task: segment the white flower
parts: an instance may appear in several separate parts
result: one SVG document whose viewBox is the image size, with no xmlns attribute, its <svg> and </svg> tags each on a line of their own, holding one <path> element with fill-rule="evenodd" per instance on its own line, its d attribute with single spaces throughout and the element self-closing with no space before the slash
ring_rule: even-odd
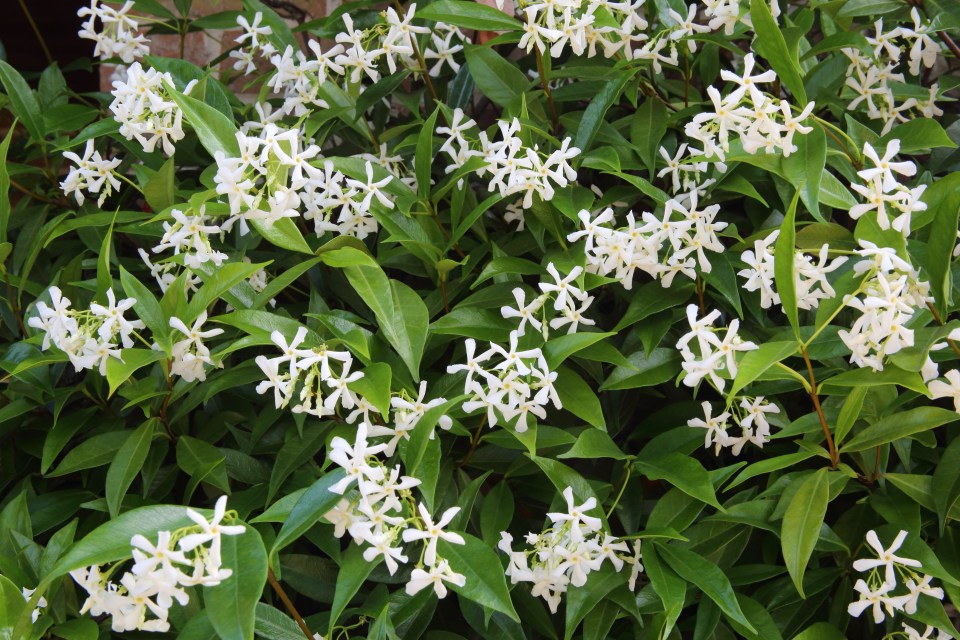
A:
<svg viewBox="0 0 960 640">
<path fill-rule="evenodd" d="M 934 380 L 928 383 L 928 387 L 932 398 L 936 399 L 943 398 L 952 398 L 955 410 L 960 414 L 960 370 L 952 369 L 944 375 L 948 382 L 944 382 L 939 380 Z"/>
<path fill-rule="evenodd" d="M 418 505 L 418 510 L 424 526 L 423 530 L 408 528 L 403 531 L 402 537 L 405 542 L 411 542 L 417 540 L 427 540 L 427 544 L 423 559 L 426 564 L 431 567 L 437 564 L 437 540 L 442 539 L 452 544 L 464 545 L 465 541 L 462 536 L 456 533 L 443 531 L 443 527 L 447 525 L 460 510 L 460 507 L 451 507 L 444 512 L 436 523 L 433 522 L 429 512 L 421 501 Z"/>
<path fill-rule="evenodd" d="M 893 139 L 888 142 L 884 155 L 880 158 L 869 142 L 864 143 L 863 153 L 870 161 L 874 163 L 875 167 L 858 171 L 858 176 L 867 181 L 878 180 L 884 193 L 891 191 L 898 186 L 899 182 L 893 175 L 895 173 L 909 177 L 915 175 L 917 166 L 911 161 L 895 162 L 891 161 L 900 149 L 900 140 Z"/>
<path fill-rule="evenodd" d="M 897 556 L 893 553 L 901 547 L 908 534 L 905 530 L 900 531 L 888 549 L 884 549 L 875 531 L 871 530 L 866 534 L 866 543 L 877 553 L 878 559 L 858 559 L 853 564 L 853 568 L 857 571 L 862 572 L 879 567 L 884 567 L 884 582 L 892 588 L 896 583 L 895 564 L 907 567 L 921 567 L 921 563 L 916 560 Z"/>
<path fill-rule="evenodd" d="M 462 588 L 467 583 L 464 575 L 453 572 L 447 560 L 442 560 L 435 566 L 429 567 L 429 571 L 425 571 L 419 568 L 412 569 L 411 576 L 406 585 L 406 594 L 414 595 L 425 588 L 432 585 L 438 598 L 443 599 L 448 593 L 444 581 Z"/>
</svg>

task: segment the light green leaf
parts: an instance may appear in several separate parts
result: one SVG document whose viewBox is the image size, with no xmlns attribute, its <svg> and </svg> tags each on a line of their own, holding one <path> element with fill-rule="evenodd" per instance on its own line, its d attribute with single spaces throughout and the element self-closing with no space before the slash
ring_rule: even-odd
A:
<svg viewBox="0 0 960 640">
<path fill-rule="evenodd" d="M 712 482 L 707 471 L 699 461 L 687 455 L 675 451 L 650 460 L 637 460 L 636 465 L 649 480 L 664 480 L 689 495 L 721 511 L 725 510 L 717 500 Z"/>
<path fill-rule="evenodd" d="M 282 218 L 271 223 L 256 219 L 250 220 L 250 224 L 262 237 L 275 246 L 304 254 L 313 254 L 313 251 L 292 219 L 288 218 Z"/>
<path fill-rule="evenodd" d="M 466 545 L 452 544 L 441 538 L 438 544 L 438 552 L 440 556 L 448 559 L 452 570 L 465 576 L 467 581 L 463 587 L 451 583 L 450 588 L 461 596 L 488 608 L 505 614 L 517 622 L 521 621 L 511 601 L 500 560 L 492 548 L 470 534 L 462 533 Z"/>
<path fill-rule="evenodd" d="M 522 27 L 519 21 L 496 8 L 475 2 L 463 0 L 439 0 L 417 9 L 416 17 L 445 23 L 467 29 L 482 31 L 519 31 Z"/>
<path fill-rule="evenodd" d="M 844 453 L 868 450 L 873 448 L 935 428 L 939 426 L 960 420 L 960 415 L 953 411 L 931 406 L 924 406 L 900 412 L 882 419 L 864 429 L 839 450 Z"/>
<path fill-rule="evenodd" d="M 44 136 L 43 119 L 39 104 L 34 93 L 18 71 L 4 60 L 0 60 L 0 80 L 10 101 L 11 109 L 16 117 L 23 123 L 32 138 L 37 142 L 41 142 Z"/>
<path fill-rule="evenodd" d="M 606 432 L 589 428 L 581 433 L 572 447 L 567 451 L 557 456 L 561 459 L 572 458 L 581 459 L 609 458 L 619 460 L 629 458 L 614 442 Z"/>
<path fill-rule="evenodd" d="M 791 499 L 783 518 L 780 535 L 785 564 L 793 582 L 801 596 L 805 598 L 803 587 L 803 576 L 808 562 L 819 537 L 820 530 L 824 520 L 829 497 L 829 482 L 826 469 L 822 468 L 807 477 Z"/>
<path fill-rule="evenodd" d="M 253 640 L 256 616 L 256 604 L 261 598 L 266 581 L 268 568 L 266 551 L 260 535 L 254 527 L 247 525 L 242 535 L 221 536 L 221 550 L 223 567 L 233 570 L 232 576 L 213 587 L 204 587 L 204 604 L 211 623 L 222 640 Z"/>
<path fill-rule="evenodd" d="M 334 599 L 331 607 L 327 637 L 332 637 L 336 623 L 350 601 L 360 588 L 371 572 L 381 561 L 381 557 L 377 557 L 374 561 L 370 562 L 363 558 L 363 549 L 357 545 L 352 544 L 342 555 L 337 578 Z"/>
<path fill-rule="evenodd" d="M 796 191 L 780 229 L 780 233 L 775 244 L 775 280 L 776 288 L 781 300 L 781 304 L 799 343 L 801 342 L 799 331 L 799 319 L 796 292 L 796 278 L 794 261 L 795 249 L 795 218 L 800 192 Z M 754 1 L 753 4 L 759 4 L 765 8 L 763 3 Z"/>
<path fill-rule="evenodd" d="M 720 568 L 696 553 L 674 545 L 658 544 L 657 550 L 667 564 L 683 579 L 695 585 L 716 604 L 727 617 L 754 633 L 757 632 L 742 611 L 728 579 Z"/>
<path fill-rule="evenodd" d="M 129 433 L 128 437 L 117 453 L 107 472 L 105 485 L 106 499 L 111 516 L 115 518 L 118 514 L 122 500 L 134 479 L 139 474 L 149 452 L 153 437 L 160 420 L 154 418 L 148 420 L 135 430 Z"/>
<path fill-rule="evenodd" d="M 755 33 L 754 44 L 755 51 L 767 60 L 785 86 L 789 89 L 797 101 L 802 105 L 808 103 L 797 59 L 789 50 L 781 30 L 771 13 L 768 3 L 764 0 L 751 0 L 750 7 L 750 14 Z"/>
<path fill-rule="evenodd" d="M 530 82 L 519 69 L 516 65 L 508 61 L 491 48 L 466 44 L 464 51 L 468 67 L 476 85 L 484 95 L 496 104 L 502 107 L 507 107 L 521 96 L 529 88 Z"/>
<path fill-rule="evenodd" d="M 215 156 L 216 152 L 221 152 L 227 157 L 239 157 L 239 147 L 236 138 L 237 130 L 234 122 L 215 108 L 196 99 L 183 94 L 170 84 L 165 82 L 165 86 L 170 97 L 183 110 L 184 117 L 191 125 L 197 134 L 201 143 L 211 156 Z"/>
<path fill-rule="evenodd" d="M 727 395 L 728 406 L 733 400 L 735 395 L 749 384 L 756 380 L 771 367 L 785 359 L 797 353 L 798 349 L 797 343 L 788 341 L 780 341 L 761 344 L 758 349 L 747 352 L 738 364 L 738 372 Z"/>
<path fill-rule="evenodd" d="M 808 135 L 795 135 L 794 143 L 798 148 L 790 156 L 783 158 L 782 166 L 784 174 L 794 187 L 798 189 L 802 201 L 810 213 L 821 222 L 826 222 L 819 209 L 821 180 L 825 169 L 827 151 L 826 136 L 821 126 L 814 126 Z"/>
<path fill-rule="evenodd" d="M 314 482 L 302 495 L 284 522 L 273 544 L 270 554 L 272 559 L 283 549 L 301 536 L 316 523 L 338 503 L 343 495 L 330 491 L 330 488 L 345 477 L 344 471 L 338 468 L 328 473 Z"/>
</svg>

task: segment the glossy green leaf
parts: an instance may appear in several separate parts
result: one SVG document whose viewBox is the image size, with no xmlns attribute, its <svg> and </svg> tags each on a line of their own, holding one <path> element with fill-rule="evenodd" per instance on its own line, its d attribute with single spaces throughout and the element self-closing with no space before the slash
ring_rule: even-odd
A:
<svg viewBox="0 0 960 640">
<path fill-rule="evenodd" d="M 0 60 L 0 78 L 10 102 L 14 115 L 22 122 L 34 141 L 39 142 L 43 139 L 44 133 L 42 112 L 36 96 L 19 72 L 4 60 Z"/>
<path fill-rule="evenodd" d="M 751 632 L 757 632 L 744 614 L 728 579 L 720 568 L 695 552 L 674 545 L 658 544 L 657 551 L 666 563 L 683 579 L 695 585 L 720 608 L 725 615 Z"/>
<path fill-rule="evenodd" d="M 939 426 L 960 420 L 960 415 L 953 411 L 931 406 L 925 406 L 907 410 L 882 419 L 861 431 L 841 448 L 840 452 L 851 452 L 862 451 L 870 449 L 935 428 Z"/>
<path fill-rule="evenodd" d="M 215 156 L 217 152 L 221 152 L 227 157 L 239 157 L 239 147 L 236 138 L 237 129 L 233 121 L 215 108 L 196 99 L 183 94 L 168 83 L 164 83 L 171 98 L 183 112 L 185 120 L 193 127 L 201 143 L 211 156 Z"/>
<path fill-rule="evenodd" d="M 479 3 L 463 0 L 437 0 L 417 10 L 416 17 L 445 23 L 467 29 L 483 31 L 519 31 L 522 27 L 519 21 L 496 8 Z"/>
<path fill-rule="evenodd" d="M 676 452 L 671 453 L 651 459 L 638 460 L 635 465 L 649 480 L 663 480 L 687 494 L 721 511 L 724 509 L 717 500 L 713 486 L 708 473 L 701 463 L 692 457 Z"/>
<path fill-rule="evenodd" d="M 520 622 L 519 617 L 510 598 L 500 559 L 491 547 L 470 534 L 462 534 L 466 545 L 451 544 L 441 538 L 438 543 L 438 554 L 449 560 L 451 569 L 466 576 L 466 584 L 462 587 L 451 583 L 450 588 L 461 596 L 488 608 L 505 614 L 515 621 Z"/>
<path fill-rule="evenodd" d="M 530 82 L 514 64 L 508 61 L 490 47 L 476 46 L 467 44 L 464 51 L 468 67 L 476 85 L 481 92 L 495 104 L 506 107 L 518 99 L 529 86 Z"/>
<path fill-rule="evenodd" d="M 790 323 L 798 342 L 801 342 L 799 331 L 799 320 L 796 291 L 796 278 L 794 261 L 795 247 L 795 218 L 800 192 L 797 191 L 787 211 L 783 222 L 780 227 L 780 232 L 775 244 L 774 252 L 775 256 L 775 279 L 776 289 L 780 297 L 783 310 Z M 758 4 L 766 9 L 766 5 L 761 2 L 753 1 L 754 5 Z"/>
<path fill-rule="evenodd" d="M 934 472 L 932 483 L 937 489 L 933 494 L 933 500 L 940 523 L 940 530 L 943 531 L 947 516 L 960 497 L 960 437 L 954 437 L 944 451 L 940 460 Z"/>
<path fill-rule="evenodd" d="M 783 159 L 782 163 L 784 174 L 794 187 L 798 189 L 802 202 L 813 216 L 822 222 L 827 222 L 821 214 L 819 205 L 820 199 L 820 185 L 825 168 L 827 153 L 826 134 L 821 126 L 813 126 L 811 132 L 805 135 L 795 135 L 793 140 L 798 149 Z"/>
<path fill-rule="evenodd" d="M 755 36 L 753 45 L 757 53 L 767 60 L 785 86 L 790 90 L 796 100 L 802 106 L 806 105 L 807 99 L 801 74 L 796 56 L 788 49 L 783 33 L 771 14 L 769 6 L 764 0 L 751 0 L 750 7 L 750 15 L 754 28 Z"/>
<path fill-rule="evenodd" d="M 302 495 L 284 522 L 273 544 L 270 555 L 272 559 L 278 552 L 300 537 L 336 505 L 343 496 L 329 489 L 345 477 L 344 471 L 338 468 L 328 473 L 314 482 Z"/>
<path fill-rule="evenodd" d="M 133 481 L 140 472 L 149 451 L 151 443 L 159 425 L 159 419 L 149 419 L 135 430 L 130 432 L 128 437 L 117 453 L 107 472 L 105 488 L 107 504 L 112 518 L 116 517 L 119 511 L 122 500 Z"/>
<path fill-rule="evenodd" d="M 268 567 L 266 551 L 260 535 L 255 528 L 248 525 L 242 535 L 221 536 L 222 565 L 233 570 L 230 578 L 213 587 L 204 587 L 204 606 L 212 624 L 222 640 L 253 640 L 257 605 L 266 584 Z"/>
<path fill-rule="evenodd" d="M 762 376 L 764 372 L 783 360 L 797 353 L 798 347 L 797 342 L 785 341 L 762 343 L 758 349 L 747 352 L 738 363 L 738 372 L 727 395 L 727 403 L 731 403 L 739 391 Z"/>
<path fill-rule="evenodd" d="M 649 579 L 653 589 L 664 605 L 664 621 L 659 637 L 668 638 L 678 619 L 683 608 L 686 596 L 686 583 L 664 562 L 660 558 L 655 544 L 648 544 L 643 549 L 643 559 L 644 571 Z"/>
<path fill-rule="evenodd" d="M 826 468 L 820 468 L 805 479 L 799 489 L 792 497 L 783 518 L 780 531 L 782 552 L 787 569 L 801 597 L 805 597 L 803 589 L 803 576 L 820 534 L 829 498 L 829 483 Z"/>
</svg>

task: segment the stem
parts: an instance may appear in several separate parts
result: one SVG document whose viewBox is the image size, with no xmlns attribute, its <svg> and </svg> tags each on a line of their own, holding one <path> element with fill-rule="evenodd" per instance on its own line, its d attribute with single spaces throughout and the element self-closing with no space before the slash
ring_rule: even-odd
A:
<svg viewBox="0 0 960 640">
<path fill-rule="evenodd" d="M 67 207 L 73 206 L 66 200 L 56 200 L 36 193 L 30 190 L 26 187 L 11 179 L 10 180 L 10 185 L 27 196 L 36 200 L 50 204 Z"/>
<path fill-rule="evenodd" d="M 469 462 L 477 447 L 479 442 L 481 433 L 486 423 L 486 414 L 484 414 L 478 426 L 473 435 L 470 448 L 466 456 L 457 466 L 457 468 L 461 468 Z"/>
<path fill-rule="evenodd" d="M 628 460 L 625 471 L 625 475 L 618 493 L 615 500 L 606 513 L 606 518 L 609 519 L 623 495 L 629 481 L 632 472 L 633 460 Z"/>
<path fill-rule="evenodd" d="M 14 296 L 8 273 L 5 267 L 1 267 L 3 270 L 4 280 L 6 287 L 11 310 L 16 318 L 17 325 L 23 338 L 26 339 L 28 335 L 21 313 L 18 303 L 18 297 Z"/>
<path fill-rule="evenodd" d="M 704 290 L 703 281 L 698 273 L 696 281 L 696 291 L 698 298 L 698 302 L 701 315 L 706 315 L 706 310 L 704 296 Z"/>
<path fill-rule="evenodd" d="M 542 88 L 546 96 L 550 113 L 553 130 L 554 133 L 558 132 L 560 126 L 558 112 L 549 87 L 548 80 L 543 62 L 542 55 L 538 47 L 534 47 L 536 60 Z"/>
<path fill-rule="evenodd" d="M 18 0 L 20 6 L 43 51 L 49 65 L 55 62 L 42 34 L 33 18 L 31 13 L 23 0 Z"/>
<path fill-rule="evenodd" d="M 810 389 L 809 393 L 826 438 L 831 460 L 831 469 L 837 469 L 839 462 L 839 456 L 819 400 L 817 392 L 817 385 L 812 365 L 807 351 L 806 346 L 802 346 L 801 351 L 808 370 L 810 385 Z"/>
<path fill-rule="evenodd" d="M 881 449 L 878 445 L 876 448 L 875 463 L 875 467 L 873 472 L 869 479 L 869 481 L 871 484 L 875 482 L 879 475 L 879 470 L 881 458 Z"/>
<path fill-rule="evenodd" d="M 313 640 L 314 637 L 309 628 L 276 578 L 272 569 L 268 569 L 268 580 L 271 586 L 280 598 L 287 610 L 294 619 L 308 640 Z"/>
</svg>

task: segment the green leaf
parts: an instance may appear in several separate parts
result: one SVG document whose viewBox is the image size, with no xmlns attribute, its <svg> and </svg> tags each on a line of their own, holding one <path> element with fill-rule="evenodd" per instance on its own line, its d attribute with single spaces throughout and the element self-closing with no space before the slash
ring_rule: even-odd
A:
<svg viewBox="0 0 960 640">
<path fill-rule="evenodd" d="M 42 141 L 44 134 L 42 113 L 36 96 L 19 72 L 4 60 L 0 60 L 0 80 L 3 84 L 11 105 L 11 109 L 16 117 L 23 123 L 32 138 L 38 143 Z"/>
<path fill-rule="evenodd" d="M 271 223 L 257 219 L 250 220 L 250 224 L 262 237 L 275 246 L 293 251 L 312 255 L 313 251 L 305 239 L 294 221 L 290 218 L 282 218 Z"/>
<path fill-rule="evenodd" d="M 196 487 L 202 482 L 206 482 L 226 493 L 231 493 L 226 471 L 225 456 L 213 445 L 203 440 L 182 435 L 177 441 L 176 452 L 177 466 L 191 478 L 186 490 L 187 497 L 191 496 Z"/>
<path fill-rule="evenodd" d="M 562 493 L 567 487 L 571 487 L 575 498 L 578 503 L 584 502 L 591 497 L 595 499 L 600 506 L 601 502 L 591 486 L 580 474 L 568 466 L 553 459 L 527 454 L 530 459 L 542 470 L 554 486 L 558 493 Z M 606 518 L 602 510 L 598 507 L 593 515 L 595 515 L 605 522 Z"/>
<path fill-rule="evenodd" d="M 108 397 L 112 396 L 118 387 L 129 379 L 134 372 L 165 357 L 163 352 L 150 349 L 131 348 L 121 350 L 121 359 L 111 357 L 107 361 L 106 367 L 107 379 L 109 386 Z"/>
<path fill-rule="evenodd" d="M 918 372 L 904 370 L 892 365 L 886 365 L 882 371 L 874 371 L 870 368 L 849 370 L 827 379 L 820 386 L 822 393 L 827 394 L 841 393 L 847 395 L 849 388 L 864 386 L 869 387 L 888 384 L 895 384 L 924 395 L 930 394 L 921 376 Z"/>
<path fill-rule="evenodd" d="M 606 338 L 617 334 L 610 332 L 603 333 L 589 332 L 577 332 L 572 334 L 567 334 L 552 338 L 543 346 L 543 353 L 551 370 L 555 369 L 570 356 Z"/>
<path fill-rule="evenodd" d="M 256 604 L 260 600 L 267 578 L 268 565 L 266 551 L 260 535 L 254 527 L 247 525 L 242 535 L 221 536 L 221 550 L 223 567 L 233 570 L 232 576 L 213 587 L 204 587 L 204 604 L 211 623 L 222 640 L 253 640 L 256 616 Z"/>
<path fill-rule="evenodd" d="M 467 29 L 482 31 L 516 31 L 522 28 L 520 22 L 506 13 L 493 7 L 470 1 L 462 0 L 439 0 L 417 10 L 415 17 L 445 23 Z"/>
<path fill-rule="evenodd" d="M 939 426 L 960 420 L 960 415 L 953 411 L 931 406 L 924 406 L 900 412 L 882 419 L 871 425 L 858 434 L 839 450 L 844 453 L 868 450 L 873 448 L 935 428 Z"/>
<path fill-rule="evenodd" d="M 750 464 L 738 475 L 736 479 L 727 486 L 724 490 L 728 491 L 748 480 L 754 477 L 765 475 L 777 470 L 790 467 L 816 455 L 811 451 L 801 451 L 796 453 L 773 457 Z"/>
<path fill-rule="evenodd" d="M 799 331 L 799 319 L 796 292 L 796 278 L 794 261 L 795 249 L 795 222 L 796 210 L 800 192 L 796 191 L 780 228 L 780 232 L 775 244 L 775 279 L 776 289 L 780 297 L 782 307 L 796 336 L 798 343 L 802 342 Z M 753 0 L 752 5 L 759 5 L 769 12 L 762 0 Z"/>
<path fill-rule="evenodd" d="M 805 629 L 799 634 L 792 640 L 846 640 L 846 636 L 834 626 L 826 622 L 818 622 Z"/>
<path fill-rule="evenodd" d="M 0 638 L 11 640 L 20 636 L 14 635 L 17 621 L 24 617 L 27 606 L 27 602 L 20 589 L 6 576 L 0 575 Z"/>
<path fill-rule="evenodd" d="M 934 304 L 942 318 L 946 318 L 947 311 L 951 302 L 951 294 L 953 287 L 951 273 L 952 255 L 956 240 L 956 232 L 960 218 L 960 172 L 955 172 L 935 181 L 924 193 L 922 199 L 928 206 L 926 214 L 932 216 L 929 239 L 927 265 L 929 274 L 931 292 L 934 298 Z"/>
<path fill-rule="evenodd" d="M 948 514 L 960 496 L 960 437 L 954 437 L 943 453 L 934 472 L 932 484 L 938 489 L 932 496 L 940 524 L 940 530 L 942 534 Z"/>
<path fill-rule="evenodd" d="M 657 549 L 665 562 L 683 579 L 695 585 L 716 604 L 725 615 L 751 632 L 756 633 L 756 629 L 751 624 L 742 611 L 729 581 L 721 569 L 695 552 L 680 548 L 674 545 L 658 544 Z"/>
<path fill-rule="evenodd" d="M 607 565 L 589 575 L 586 584 L 580 587 L 570 586 L 566 592 L 565 625 L 564 640 L 570 640 L 574 635 L 579 624 L 590 612 L 595 610 L 602 600 L 615 589 L 624 584 L 625 578 L 611 566 Z"/>
<path fill-rule="evenodd" d="M 149 452 L 153 437 L 160 420 L 154 418 L 148 420 L 130 434 L 118 451 L 107 472 L 105 484 L 105 497 L 111 517 L 115 518 L 118 514 L 122 500 L 133 481 L 140 472 Z"/>
<path fill-rule="evenodd" d="M 45 585 L 75 569 L 97 564 L 105 564 L 131 557 L 130 540 L 137 533 L 150 537 L 160 530 L 172 531 L 192 524 L 186 513 L 186 508 L 182 506 L 164 505 L 155 505 L 130 510 L 96 528 L 67 551 L 41 583 Z"/>
<path fill-rule="evenodd" d="M 120 281 L 126 295 L 135 298 L 136 302 L 133 308 L 137 315 L 154 335 L 154 339 L 160 341 L 161 337 L 169 333 L 169 320 L 163 312 L 159 303 L 150 290 L 120 265 Z"/>
<path fill-rule="evenodd" d="M 224 264 L 217 268 L 210 271 L 209 275 L 203 274 L 204 284 L 193 295 L 187 308 L 186 318 L 181 318 L 188 326 L 205 311 L 231 289 L 270 263 L 258 263 L 234 262 Z"/>
<path fill-rule="evenodd" d="M 387 339 L 407 366 L 415 380 L 419 380 L 419 367 L 425 345 L 429 321 L 429 314 L 422 298 L 405 284 L 388 279 L 384 272 L 370 256 L 351 247 L 345 247 L 322 254 L 323 261 L 330 266 L 342 268 L 349 281 L 357 293 L 372 310 Z"/>
<path fill-rule="evenodd" d="M 681 370 L 681 358 L 677 349 L 667 348 L 655 348 L 648 354 L 642 350 L 632 354 L 628 358 L 629 366 L 619 366 L 612 371 L 610 375 L 600 386 L 601 391 L 630 389 L 653 386 L 667 381 L 675 377 Z"/>
<path fill-rule="evenodd" d="M 593 429 L 587 429 L 580 434 L 572 447 L 567 451 L 557 456 L 561 459 L 572 458 L 587 458 L 591 459 L 600 458 L 608 458 L 620 460 L 630 457 L 618 447 L 606 432 Z"/>
<path fill-rule="evenodd" d="M 256 606 L 256 614 L 255 631 L 258 636 L 272 640 L 303 640 L 304 634 L 295 621 L 287 615 L 275 608 L 263 602 L 258 602 Z"/>
<path fill-rule="evenodd" d="M 521 96 L 529 88 L 530 82 L 519 69 L 516 65 L 506 60 L 491 48 L 466 44 L 464 51 L 468 67 L 476 85 L 484 95 L 496 104 L 502 107 L 507 107 Z"/>
<path fill-rule="evenodd" d="M 418 190 L 420 196 L 425 199 L 429 199 L 431 190 L 431 179 L 432 167 L 435 160 L 433 156 L 433 138 L 437 117 L 440 112 L 439 105 L 424 123 L 423 127 L 418 135 L 414 164 Z M 469 3 L 473 6 L 478 7 L 489 8 L 484 5 Z M 428 5 L 429 8 L 436 5 Z"/>
<path fill-rule="evenodd" d="M 7 134 L 0 145 L 0 243 L 5 243 L 7 239 L 7 234 L 11 212 L 10 189 L 10 178 L 9 169 L 7 165 L 7 159 L 9 147 L 14 134 L 15 127 L 11 126 Z M 0 261 L 0 266 L 6 261 L 6 255 Z"/>
<path fill-rule="evenodd" d="M 215 108 L 189 96 L 184 95 L 171 85 L 165 82 L 165 86 L 170 97 L 182 110 L 185 118 L 195 130 L 201 143 L 211 156 L 215 156 L 218 151 L 229 157 L 239 157 L 239 148 L 236 138 L 237 130 L 234 122 Z"/>
<path fill-rule="evenodd" d="M 344 610 L 372 571 L 381 561 L 381 557 L 376 558 L 373 562 L 369 562 L 363 558 L 363 549 L 357 545 L 351 544 L 342 555 L 337 578 L 334 599 L 331 607 L 327 637 L 332 637 L 334 628 Z"/>
<path fill-rule="evenodd" d="M 150 177 L 143 188 L 143 195 L 152 209 L 156 212 L 161 212 L 175 203 L 174 187 L 175 183 L 175 157 L 170 157 L 157 172 Z"/>
<path fill-rule="evenodd" d="M 112 461 L 116 453 L 127 439 L 128 431 L 111 431 L 105 433 L 94 435 L 79 445 L 70 450 L 55 470 L 45 475 L 49 478 L 62 476 L 71 473 L 104 465 Z"/>
<path fill-rule="evenodd" d="M 899 154 L 916 154 L 939 148 L 956 148 L 957 144 L 950 138 L 942 126 L 937 120 L 929 118 L 917 118 L 898 125 L 889 132 L 880 138 L 874 146 L 878 149 L 885 149 L 888 142 L 894 139 L 901 141 Z"/>
<path fill-rule="evenodd" d="M 902 9 L 904 5 L 901 0 L 848 0 L 841 8 L 837 15 L 842 18 L 866 16 L 877 16 Z"/>
<path fill-rule="evenodd" d="M 750 14 L 755 33 L 754 46 L 755 51 L 767 60 L 782 82 L 791 92 L 800 105 L 806 105 L 807 99 L 797 57 L 789 52 L 783 33 L 772 15 L 768 3 L 764 0 L 751 0 L 750 7 Z"/>
<path fill-rule="evenodd" d="M 606 424 L 599 399 L 591 388 L 579 375 L 569 368 L 561 366 L 557 370 L 557 378 L 553 384 L 564 409 L 585 421 L 590 425 L 602 430 L 606 430 Z"/>
<path fill-rule="evenodd" d="M 686 583 L 665 563 L 661 560 L 657 552 L 657 545 L 651 544 L 643 547 L 643 559 L 644 571 L 650 580 L 652 588 L 664 604 L 664 623 L 659 635 L 660 638 L 668 638 L 677 621 L 684 606 L 686 591 Z"/>
<path fill-rule="evenodd" d="M 732 384 L 727 396 L 728 406 L 733 400 L 735 395 L 742 389 L 757 379 L 770 368 L 798 351 L 798 343 L 787 341 L 763 343 L 758 349 L 747 352 L 738 364 L 738 373 Z"/>
<path fill-rule="evenodd" d="M 629 305 L 622 319 L 614 326 L 613 331 L 617 332 L 661 311 L 675 307 L 689 300 L 692 293 L 692 286 L 687 283 L 676 283 L 671 287 L 665 290 L 659 282 L 650 282 L 642 286 L 631 296 Z"/>
<path fill-rule="evenodd" d="M 868 389 L 866 386 L 855 386 L 845 399 L 839 413 L 836 423 L 834 434 L 835 445 L 839 446 L 850 431 L 861 414 L 861 412 Z"/>
<path fill-rule="evenodd" d="M 54 637 L 60 638 L 64 640 L 97 640 L 99 637 L 99 628 L 94 620 L 87 618 L 77 618 L 55 626 L 50 630 Z"/>
<path fill-rule="evenodd" d="M 635 465 L 651 480 L 665 480 L 688 495 L 716 508 L 721 511 L 725 511 L 717 500 L 714 488 L 708 473 L 699 461 L 687 455 L 676 452 L 672 452 L 650 460 L 638 460 Z"/>
<path fill-rule="evenodd" d="M 826 137 L 822 126 L 814 126 L 808 135 L 795 135 L 794 140 L 797 150 L 787 157 L 783 158 L 782 165 L 784 174 L 794 187 L 798 189 L 802 201 L 810 213 L 821 222 L 827 222 L 822 216 L 819 208 L 821 179 L 825 170 L 827 150 Z"/>
<path fill-rule="evenodd" d="M 488 608 L 505 614 L 518 623 L 520 620 L 511 600 L 500 560 L 495 552 L 486 544 L 472 535 L 462 533 L 466 545 L 451 544 L 441 538 L 438 542 L 438 554 L 448 560 L 452 570 L 465 576 L 466 580 L 463 588 L 452 583 L 449 587 L 461 596 Z"/>
<path fill-rule="evenodd" d="M 666 107 L 659 99 L 647 98 L 638 108 L 630 123 L 630 138 L 652 177 L 655 170 L 660 143 L 666 131 L 667 125 Z"/>
<path fill-rule="evenodd" d="M 803 587 L 803 576 L 808 562 L 819 537 L 820 530 L 823 524 L 829 497 L 829 484 L 827 468 L 821 468 L 806 478 L 801 486 L 791 499 L 783 518 L 780 535 L 785 564 L 798 592 L 805 598 Z"/>
<path fill-rule="evenodd" d="M 616 103 L 626 85 L 634 75 L 634 71 L 622 71 L 604 84 L 601 90 L 593 98 L 580 119 L 574 140 L 573 145 L 584 153 L 589 150 L 595 136 L 601 125 L 605 123 L 606 114 L 610 107 Z"/>
<path fill-rule="evenodd" d="M 390 413 L 391 388 L 391 367 L 385 363 L 376 362 L 363 369 L 364 376 L 349 385 L 351 389 L 360 394 L 385 416 Z"/>
<path fill-rule="evenodd" d="M 284 522 L 273 544 L 270 554 L 271 558 L 275 557 L 281 550 L 300 537 L 336 505 L 343 496 L 330 490 L 330 488 L 345 477 L 345 472 L 338 468 L 328 473 L 314 482 L 301 496 Z"/>
</svg>

